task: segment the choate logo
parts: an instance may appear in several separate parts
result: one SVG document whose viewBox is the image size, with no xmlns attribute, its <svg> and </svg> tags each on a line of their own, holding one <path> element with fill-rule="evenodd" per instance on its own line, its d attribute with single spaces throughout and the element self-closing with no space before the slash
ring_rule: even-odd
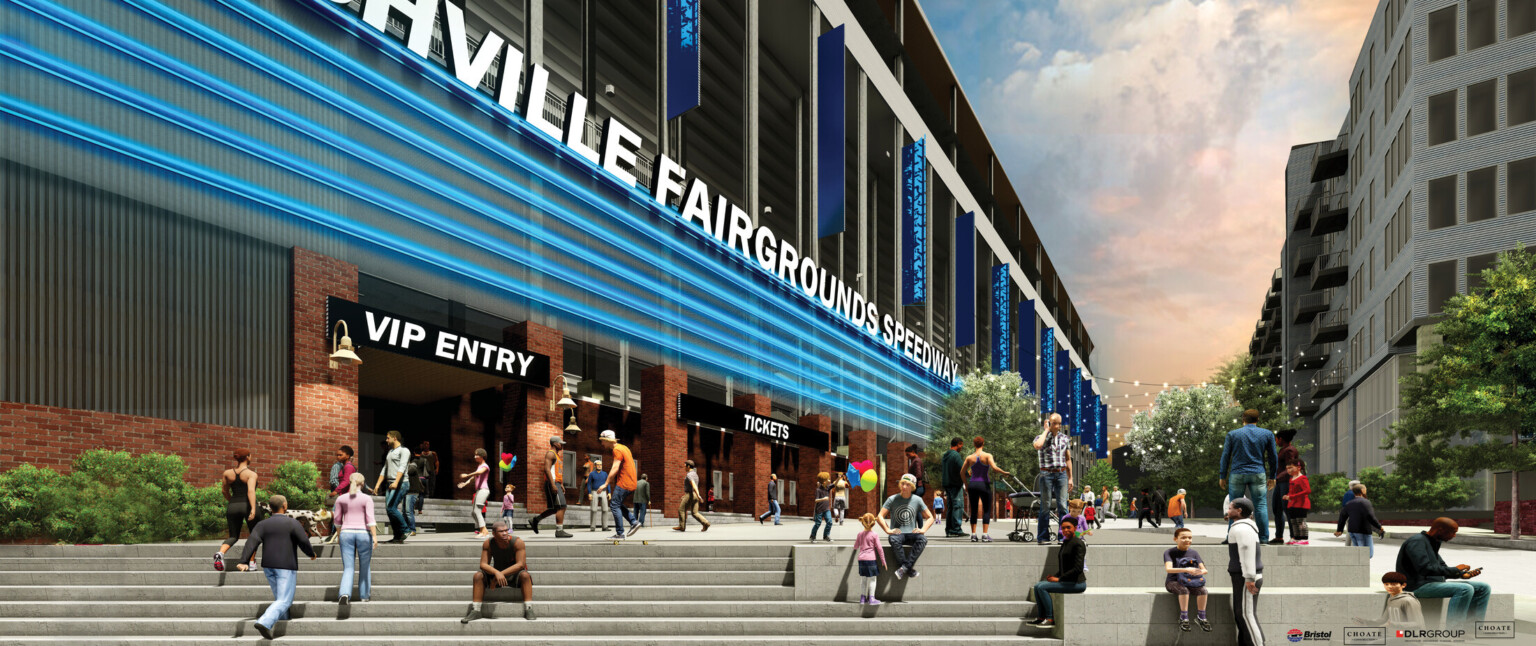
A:
<svg viewBox="0 0 1536 646">
<path fill-rule="evenodd" d="M 1474 637 L 1477 639 L 1515 639 L 1515 623 L 1512 621 L 1481 621 L 1475 623 Z"/>
<path fill-rule="evenodd" d="M 1306 641 L 1327 641 L 1331 640 L 1331 631 L 1305 631 L 1293 628 L 1286 632 L 1288 641 L 1295 643 Z"/>
<path fill-rule="evenodd" d="M 1345 627 L 1343 635 L 1343 643 L 1347 646 L 1380 646 L 1386 644 L 1386 629 L 1382 627 Z"/>
</svg>

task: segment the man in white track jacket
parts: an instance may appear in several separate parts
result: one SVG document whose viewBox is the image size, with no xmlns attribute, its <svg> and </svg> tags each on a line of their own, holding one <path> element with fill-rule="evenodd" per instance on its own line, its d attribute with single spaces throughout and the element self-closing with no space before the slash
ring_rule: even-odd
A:
<svg viewBox="0 0 1536 646">
<path fill-rule="evenodd" d="M 1231 500 L 1226 511 L 1226 519 L 1232 521 L 1227 536 L 1229 555 L 1228 571 L 1232 582 L 1232 603 L 1237 632 L 1237 645 L 1242 646 L 1263 646 L 1264 642 L 1262 630 L 1258 622 L 1256 606 L 1262 583 L 1263 562 L 1261 556 L 1262 543 L 1259 530 L 1253 519 L 1254 507 L 1252 502 L 1245 497 Z"/>
</svg>

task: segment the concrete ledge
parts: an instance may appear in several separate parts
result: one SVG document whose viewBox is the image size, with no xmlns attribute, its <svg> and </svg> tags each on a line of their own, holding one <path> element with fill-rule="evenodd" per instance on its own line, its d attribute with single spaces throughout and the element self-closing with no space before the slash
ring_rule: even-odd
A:
<svg viewBox="0 0 1536 646">
<path fill-rule="evenodd" d="M 911 600 L 1024 599 L 1033 585 L 1056 570 L 1058 547 L 1006 543 L 983 547 L 929 543 L 917 564 L 921 577 L 897 581 L 893 574 L 897 560 L 889 547 L 884 547 L 890 569 L 883 571 L 876 584 L 882 599 Z M 1364 588 L 1371 584 L 1366 551 L 1324 546 L 1265 548 L 1266 584 L 1270 589 L 1286 587 L 1332 588 Z M 860 581 L 853 547 L 840 545 L 803 545 L 794 547 L 795 598 L 806 600 L 845 600 L 857 597 Z M 1166 576 L 1161 559 L 1165 545 L 1089 545 L 1087 557 L 1090 587 L 1161 589 Z M 1224 579 L 1228 556 L 1225 547 L 1201 551 L 1216 579 Z"/>
<path fill-rule="evenodd" d="M 1092 588 L 1078 595 L 1052 595 L 1058 621 L 1054 635 L 1068 645 L 1111 644 L 1233 644 L 1236 629 L 1231 608 L 1230 581 L 1208 588 L 1208 617 L 1215 628 L 1208 634 L 1195 625 L 1190 633 L 1180 633 L 1177 598 L 1164 589 Z M 1366 588 L 1347 590 L 1320 587 L 1272 588 L 1266 584 L 1256 608 L 1266 643 L 1288 643 L 1288 631 L 1299 630 L 1316 637 L 1328 632 L 1327 639 L 1305 639 L 1303 643 L 1344 645 L 1343 628 L 1358 625 L 1352 617 L 1374 619 L 1380 615 L 1386 593 Z M 1494 594 L 1486 616 L 1489 621 L 1513 621 L 1514 608 L 1513 594 Z M 1420 601 L 1431 628 L 1443 625 L 1444 599 L 1425 599 Z M 1195 617 L 1196 602 L 1191 598 L 1190 617 Z"/>
</svg>

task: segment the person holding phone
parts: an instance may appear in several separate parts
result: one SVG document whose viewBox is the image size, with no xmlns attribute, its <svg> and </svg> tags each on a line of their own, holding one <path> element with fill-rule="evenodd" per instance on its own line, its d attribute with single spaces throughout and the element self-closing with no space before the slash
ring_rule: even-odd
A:
<svg viewBox="0 0 1536 646">
<path fill-rule="evenodd" d="M 1469 629 L 1473 622 L 1485 620 L 1492 588 L 1486 583 L 1472 580 L 1483 570 L 1462 563 L 1453 567 L 1446 564 L 1438 553 L 1441 545 L 1457 536 L 1460 527 L 1453 519 L 1442 517 L 1434 520 L 1430 528 L 1405 540 L 1399 551 L 1395 569 L 1407 577 L 1406 589 L 1420 599 L 1431 598 L 1448 598 L 1446 613 L 1446 627 L 1450 629 Z"/>
</svg>

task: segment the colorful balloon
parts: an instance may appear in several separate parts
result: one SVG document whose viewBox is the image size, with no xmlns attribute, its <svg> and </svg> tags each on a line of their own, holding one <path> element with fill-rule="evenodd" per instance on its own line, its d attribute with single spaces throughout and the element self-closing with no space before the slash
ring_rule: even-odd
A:
<svg viewBox="0 0 1536 646">
<path fill-rule="evenodd" d="M 877 475 L 873 469 L 863 472 L 861 479 L 861 489 L 866 492 L 869 492 L 874 490 L 877 484 Z"/>
<path fill-rule="evenodd" d="M 510 453 L 502 453 L 499 465 L 502 471 L 509 471 L 517 464 L 517 457 Z"/>
</svg>

